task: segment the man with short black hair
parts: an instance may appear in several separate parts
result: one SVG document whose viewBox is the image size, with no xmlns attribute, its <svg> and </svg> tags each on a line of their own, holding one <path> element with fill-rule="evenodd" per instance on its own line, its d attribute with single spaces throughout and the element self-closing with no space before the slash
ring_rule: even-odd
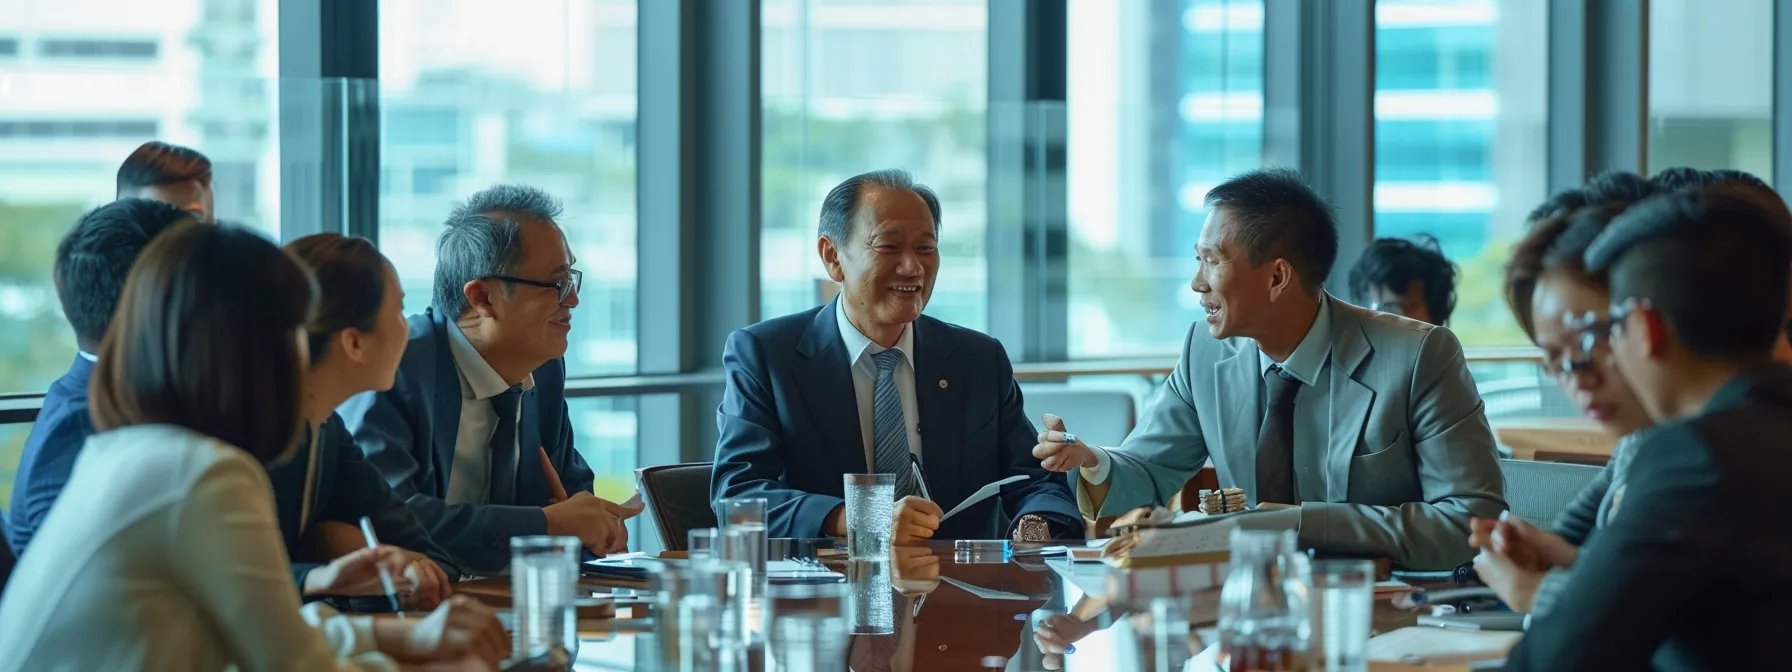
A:
<svg viewBox="0 0 1792 672">
<path fill-rule="evenodd" d="M 509 564 L 511 537 L 545 535 L 577 536 L 596 555 L 627 550 L 627 534 L 622 522 L 640 511 L 596 498 L 591 492 L 595 475 L 575 448 L 565 392 L 565 353 L 582 275 L 558 223 L 562 211 L 558 200 L 533 186 L 497 185 L 476 193 L 450 213 L 438 242 L 432 307 L 409 319 L 410 339 L 391 390 L 358 394 L 337 410 L 366 456 L 461 566 L 483 575 L 494 575 Z"/>
<path fill-rule="evenodd" d="M 1550 611 L 1535 618 L 1507 661 L 1511 670 L 1654 669 L 1663 670 L 1772 669 L 1783 663 L 1779 635 L 1792 630 L 1792 610 L 1783 596 L 1792 590 L 1792 569 L 1784 560 L 1792 548 L 1792 527 L 1783 512 L 1792 506 L 1792 492 L 1783 483 L 1792 461 L 1778 446 L 1792 433 L 1792 368 L 1770 359 L 1780 337 L 1792 266 L 1792 235 L 1754 200 L 1717 187 L 1659 196 L 1636 204 L 1614 220 L 1585 253 L 1586 268 L 1610 277 L 1611 318 L 1589 328 L 1588 336 L 1608 339 L 1612 359 L 1656 424 L 1637 446 L 1606 526 L 1572 558 L 1573 574 Z M 1733 600 L 1736 568 L 1746 568 L 1749 599 Z M 1481 561 L 1515 562 L 1488 550 Z"/>
<path fill-rule="evenodd" d="M 212 184 L 213 170 L 211 161 L 203 154 L 190 148 L 158 141 L 149 141 L 140 146 L 121 164 L 116 177 L 116 198 L 148 198 L 172 205 L 192 213 L 197 220 L 206 223 L 213 223 L 215 218 Z"/>
<path fill-rule="evenodd" d="M 1369 311 L 1330 297 L 1321 287 L 1337 258 L 1337 232 L 1330 207 L 1292 171 L 1269 169 L 1239 174 L 1207 193 L 1209 212 L 1197 249 L 1199 267 L 1191 283 L 1205 310 L 1205 324 L 1192 325 L 1176 368 L 1155 395 L 1134 431 L 1117 450 L 1088 446 L 1059 426 L 1042 434 L 1034 453 L 1048 470 L 1072 472 L 1079 505 L 1089 518 L 1117 515 L 1139 506 L 1165 505 L 1211 457 L 1221 487 L 1244 489 L 1250 505 L 1279 510 L 1240 517 L 1240 525 L 1298 530 L 1300 545 L 1330 553 L 1384 557 L 1414 569 L 1451 569 L 1472 556 L 1467 544 L 1470 516 L 1492 517 L 1505 508 L 1493 437 L 1458 341 L 1447 329 Z"/>
<path fill-rule="evenodd" d="M 1423 233 L 1414 240 L 1399 238 L 1380 238 L 1371 242 L 1349 273 L 1349 286 L 1353 297 L 1360 304 L 1377 311 L 1404 316 L 1434 325 L 1445 326 L 1456 303 L 1455 284 L 1457 269 L 1444 255 L 1436 239 Z"/>
<path fill-rule="evenodd" d="M 1024 413 L 1021 394 L 1002 344 L 989 336 L 923 315 L 939 269 L 940 204 L 934 192 L 903 171 L 884 170 L 851 177 L 834 188 L 822 202 L 816 249 L 831 279 L 842 285 L 840 294 L 826 305 L 752 325 L 731 334 L 724 348 L 725 392 L 717 412 L 718 440 L 710 493 L 712 504 L 729 497 L 763 497 L 768 500 L 767 525 L 773 537 L 845 535 L 843 474 L 887 473 L 895 476 L 894 544 L 914 544 L 926 539 L 1014 539 L 1028 541 L 1083 537 L 1083 527 L 1064 480 L 1051 477 L 1029 457 L 1036 432 Z M 1026 479 L 944 521 L 942 508 L 959 504 L 986 484 L 1015 475 Z"/>
<path fill-rule="evenodd" d="M 105 333 L 129 271 L 139 253 L 162 231 L 195 218 L 189 213 L 155 200 L 128 198 L 95 208 L 81 216 L 57 247 L 52 274 L 63 313 L 76 335 L 78 355 L 65 374 L 50 385 L 22 452 L 9 510 L 8 541 L 15 553 L 23 553 L 66 484 L 81 446 L 94 431 L 88 412 L 88 387 L 99 344 Z"/>
</svg>

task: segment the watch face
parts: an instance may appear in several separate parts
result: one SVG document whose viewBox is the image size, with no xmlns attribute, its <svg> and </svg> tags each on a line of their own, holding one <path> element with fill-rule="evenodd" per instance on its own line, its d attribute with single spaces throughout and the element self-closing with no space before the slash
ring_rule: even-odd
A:
<svg viewBox="0 0 1792 672">
<path fill-rule="evenodd" d="M 1013 532 L 1014 542 L 1047 542 L 1052 541 L 1048 523 L 1041 517 L 1033 514 L 1027 514 L 1019 518 Z"/>
</svg>

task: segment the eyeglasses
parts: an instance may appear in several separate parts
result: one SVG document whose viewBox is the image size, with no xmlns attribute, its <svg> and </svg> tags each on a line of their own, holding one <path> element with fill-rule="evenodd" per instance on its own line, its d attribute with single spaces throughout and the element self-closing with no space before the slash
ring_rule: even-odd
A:
<svg viewBox="0 0 1792 672">
<path fill-rule="evenodd" d="M 495 280 L 529 286 L 556 290 L 558 294 L 558 302 L 563 304 L 571 296 L 579 291 L 582 284 L 582 272 L 576 269 L 570 269 L 566 279 L 556 282 L 548 282 L 532 280 L 506 275 L 493 275 L 481 277 L 480 280 Z"/>
</svg>

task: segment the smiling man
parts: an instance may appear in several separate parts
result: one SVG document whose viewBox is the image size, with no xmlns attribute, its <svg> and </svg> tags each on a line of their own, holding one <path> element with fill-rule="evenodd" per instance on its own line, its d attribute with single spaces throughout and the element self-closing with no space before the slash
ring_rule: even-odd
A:
<svg viewBox="0 0 1792 672">
<path fill-rule="evenodd" d="M 1469 559 L 1469 518 L 1495 516 L 1505 507 L 1493 438 L 1457 338 L 1444 328 L 1360 308 L 1332 297 L 1321 288 L 1337 258 L 1338 236 L 1330 206 L 1290 170 L 1258 170 L 1234 177 L 1207 193 L 1208 214 L 1197 248 L 1199 266 L 1190 287 L 1199 295 L 1205 318 L 1191 327 L 1179 363 L 1145 410 L 1140 423 L 1117 450 L 1090 446 L 1062 431 L 1045 431 L 1034 451 L 1046 469 L 1072 472 L 1080 508 L 1091 518 L 1117 515 L 1137 506 L 1163 505 L 1211 458 L 1221 487 L 1244 489 L 1252 506 L 1281 510 L 1244 517 L 1249 525 L 1297 530 L 1301 546 L 1335 554 L 1383 557 L 1413 569 L 1449 569 Z"/>
<path fill-rule="evenodd" d="M 1065 480 L 1051 477 L 1029 456 L 1037 435 L 1023 412 L 1022 398 L 1003 346 L 990 336 L 923 316 L 939 269 L 940 206 L 935 194 L 903 171 L 883 170 L 852 177 L 833 189 L 822 204 L 817 250 L 830 278 L 841 285 L 839 297 L 824 306 L 763 322 L 732 333 L 724 349 L 725 393 L 717 415 L 719 434 L 711 500 L 747 496 L 767 498 L 769 534 L 774 537 L 845 535 L 842 474 L 891 472 L 896 478 L 893 530 L 897 545 L 929 539 L 1012 538 L 1032 541 L 1083 537 L 1083 528 Z M 986 484 L 1017 474 L 1028 478 L 942 522 L 942 508 L 952 508 Z"/>
</svg>

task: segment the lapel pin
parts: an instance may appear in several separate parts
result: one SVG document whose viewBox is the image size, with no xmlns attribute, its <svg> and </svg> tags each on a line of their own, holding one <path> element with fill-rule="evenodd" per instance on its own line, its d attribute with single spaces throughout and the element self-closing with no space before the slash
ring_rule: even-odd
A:
<svg viewBox="0 0 1792 672">
<path fill-rule="evenodd" d="M 944 379 L 941 379 L 938 384 L 941 389 L 945 389 L 949 387 L 948 381 Z"/>
</svg>

